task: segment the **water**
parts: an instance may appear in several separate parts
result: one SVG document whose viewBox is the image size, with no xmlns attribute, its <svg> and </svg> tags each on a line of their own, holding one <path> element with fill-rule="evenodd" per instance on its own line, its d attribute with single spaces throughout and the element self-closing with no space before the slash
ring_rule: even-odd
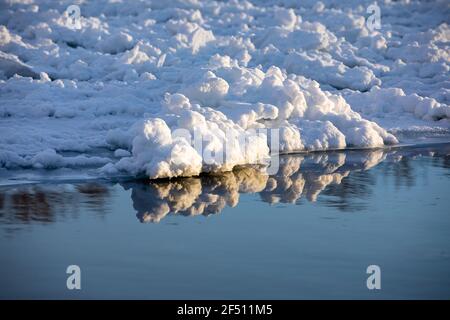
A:
<svg viewBox="0 0 450 320">
<path fill-rule="evenodd" d="M 285 156 L 281 160 L 281 169 L 277 175 L 268 177 L 249 167 L 225 175 L 157 182 L 125 181 L 113 183 L 104 181 L 56 182 L 0 186 L 0 298 L 130 298 L 153 299 L 240 299 L 359 298 L 364 299 L 395 298 L 450 298 L 450 143 L 429 146 L 401 148 L 389 150 L 335 152 Z M 74 264 L 81 267 L 81 290 L 68 290 L 66 286 L 66 267 Z M 381 290 L 368 290 L 366 267 L 377 264 L 381 269 Z"/>
</svg>

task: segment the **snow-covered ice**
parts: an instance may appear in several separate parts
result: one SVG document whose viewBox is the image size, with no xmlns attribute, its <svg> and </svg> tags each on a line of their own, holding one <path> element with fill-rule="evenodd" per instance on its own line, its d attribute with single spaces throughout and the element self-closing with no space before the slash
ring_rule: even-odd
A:
<svg viewBox="0 0 450 320">
<path fill-rule="evenodd" d="M 449 1 L 379 1 L 381 30 L 371 30 L 367 24 L 369 1 L 299 1 L 295 0 L 237 1 L 128 1 L 106 0 L 97 1 L 7 0 L 0 3 L 0 166 L 1 170 L 34 169 L 93 168 L 98 175 L 126 175 L 156 178 L 198 175 L 203 172 L 231 171 L 235 166 L 266 162 L 273 148 L 270 142 L 274 131 L 278 132 L 280 153 L 350 148 L 371 148 L 400 143 L 412 132 L 415 140 L 430 134 L 450 136 L 450 27 L 450 5 Z M 75 29 L 65 9 L 72 4 L 79 5 L 81 14 Z M 202 140 L 200 151 L 194 138 L 200 136 Z"/>
</svg>

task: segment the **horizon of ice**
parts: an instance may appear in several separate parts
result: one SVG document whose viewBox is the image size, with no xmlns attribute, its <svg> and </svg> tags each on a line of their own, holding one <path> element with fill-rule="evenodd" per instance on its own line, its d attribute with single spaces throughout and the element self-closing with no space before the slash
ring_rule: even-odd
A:
<svg viewBox="0 0 450 320">
<path fill-rule="evenodd" d="M 95 167 L 101 175 L 125 174 L 158 178 L 198 175 L 203 172 L 231 171 L 235 166 L 265 162 L 271 153 L 270 132 L 275 129 L 279 132 L 279 153 L 350 148 L 375 148 L 398 143 L 400 132 L 433 132 L 450 134 L 450 50 L 450 4 L 446 1 L 421 2 L 417 1 L 379 2 L 381 13 L 381 30 L 370 31 L 366 25 L 367 9 L 371 1 L 226 1 L 134 1 L 129 3 L 105 0 L 81 3 L 79 29 L 70 28 L 65 12 L 71 1 L 41 1 L 10 1 L 0 4 L 0 168 L 44 168 L 49 169 Z M 226 154 L 225 161 L 205 161 L 204 150 L 210 154 Z M 195 148 L 193 136 L 202 136 L 202 151 Z M 250 135 L 254 130 L 267 130 L 256 137 Z M 181 128 L 189 137 L 177 135 Z M 244 147 L 244 139 L 251 139 Z"/>
</svg>

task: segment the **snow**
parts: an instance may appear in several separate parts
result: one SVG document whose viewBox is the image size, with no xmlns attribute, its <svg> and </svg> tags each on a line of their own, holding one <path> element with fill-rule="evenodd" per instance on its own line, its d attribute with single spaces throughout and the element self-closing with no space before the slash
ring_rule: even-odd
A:
<svg viewBox="0 0 450 320">
<path fill-rule="evenodd" d="M 138 1 L 128 2 L 105 0 L 79 3 L 81 16 L 74 29 L 65 11 L 72 1 L 15 1 L 1 3 L 0 18 L 0 167 L 45 169 L 94 168 L 98 175 L 125 175 L 158 178 L 199 175 L 204 172 L 224 172 L 243 165 L 266 165 L 271 154 L 353 148 L 373 148 L 405 142 L 409 138 L 418 140 L 433 133 L 446 137 L 450 136 L 450 53 L 449 1 L 380 1 L 381 30 L 370 30 L 366 24 L 368 1 L 296 1 L 292 0 L 240 1 Z"/>
</svg>

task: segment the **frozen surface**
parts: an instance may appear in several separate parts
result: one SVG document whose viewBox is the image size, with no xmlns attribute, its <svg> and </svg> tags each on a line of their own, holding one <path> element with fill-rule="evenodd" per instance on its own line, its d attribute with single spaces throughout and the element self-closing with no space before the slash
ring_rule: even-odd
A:
<svg viewBox="0 0 450 320">
<path fill-rule="evenodd" d="M 277 129 L 279 133 L 279 152 L 381 147 L 436 135 L 448 137 L 450 125 L 449 29 L 450 9 L 448 1 L 380 1 L 381 29 L 370 31 L 367 24 L 369 1 L 194 1 L 94 1 L 80 3 L 81 16 L 75 28 L 65 11 L 72 1 L 11 1 L 0 3 L 0 166 L 1 170 L 89 168 L 96 175 L 127 175 L 157 178 L 198 175 L 202 172 L 228 171 L 238 165 L 265 163 L 270 155 L 272 132 L 265 129 Z M 205 152 L 210 155 L 224 154 L 223 158 L 205 157 Z M 200 151 L 194 139 L 202 137 Z"/>
</svg>

